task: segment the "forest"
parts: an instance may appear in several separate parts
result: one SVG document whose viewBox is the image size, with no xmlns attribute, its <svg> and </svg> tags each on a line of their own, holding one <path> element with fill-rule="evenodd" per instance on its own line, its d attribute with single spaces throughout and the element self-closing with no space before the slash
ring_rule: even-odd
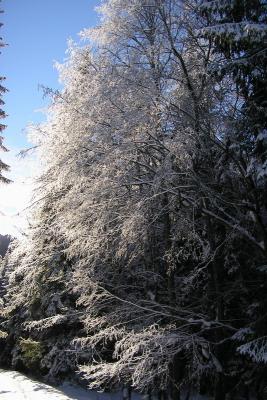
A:
<svg viewBox="0 0 267 400">
<path fill-rule="evenodd" d="M 192 392 L 199 393 L 215 400 L 267 399 L 267 82 L 267 0 L 106 0 L 101 3 L 99 26 L 82 30 L 83 46 L 69 42 L 68 59 L 57 67 L 63 90 L 44 89 L 50 100 L 46 122 L 31 127 L 31 136 L 42 165 L 42 172 L 36 183 L 30 229 L 22 239 L 13 240 L 6 255 L 0 262 L 0 366 L 34 374 L 52 384 L 71 377 L 96 390 L 113 390 L 124 387 L 127 399 L 133 391 L 163 400 L 179 400 L 185 391 L 189 400 Z M 0 171 L 6 167 L 1 161 Z"/>
</svg>

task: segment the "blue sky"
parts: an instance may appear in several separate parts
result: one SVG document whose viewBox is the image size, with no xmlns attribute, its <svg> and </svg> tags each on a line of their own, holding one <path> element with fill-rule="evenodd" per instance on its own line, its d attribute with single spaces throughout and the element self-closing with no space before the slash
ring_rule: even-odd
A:
<svg viewBox="0 0 267 400">
<path fill-rule="evenodd" d="M 2 50 L 0 57 L 1 76 L 6 76 L 5 84 L 9 91 L 4 98 L 5 104 L 4 109 L 8 115 L 5 122 L 9 127 L 4 131 L 5 139 L 5 145 L 11 150 L 7 155 L 0 154 L 1 159 L 10 163 L 11 169 L 10 177 L 15 181 L 12 187 L 0 186 L 0 213 L 5 214 L 5 218 L 0 216 L 0 233 L 10 233 L 15 234 L 14 227 L 18 222 L 13 216 L 24 207 L 30 195 L 32 184 L 25 184 L 34 173 L 33 161 L 20 161 L 14 156 L 21 149 L 29 146 L 25 132 L 26 124 L 43 121 L 44 115 L 40 112 L 35 112 L 45 107 L 47 100 L 43 100 L 42 92 L 37 86 L 42 85 L 53 88 L 59 88 L 57 73 L 53 66 L 54 61 L 63 62 L 68 38 L 79 40 L 77 35 L 82 29 L 97 25 L 98 17 L 94 9 L 101 2 L 98 0 L 2 0 L 0 7 L 4 12 L 0 17 L 4 25 L 1 30 L 1 35 L 8 46 Z"/>
</svg>

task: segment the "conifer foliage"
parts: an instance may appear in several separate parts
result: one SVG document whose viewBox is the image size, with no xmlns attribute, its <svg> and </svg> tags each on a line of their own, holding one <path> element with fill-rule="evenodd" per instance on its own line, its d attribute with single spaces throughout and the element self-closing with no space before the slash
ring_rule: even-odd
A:
<svg viewBox="0 0 267 400">
<path fill-rule="evenodd" d="M 107 0 L 99 8 L 102 18 L 100 27 L 81 31 L 86 44 L 83 48 L 70 43 L 68 60 L 57 68 L 64 88 L 61 92 L 50 92 L 52 98 L 47 122 L 34 130 L 41 153 L 44 169 L 38 184 L 34 223 L 27 238 L 13 246 L 2 267 L 7 281 L 2 298 L 2 333 L 0 362 L 18 368 L 38 372 L 52 382 L 70 375 L 85 380 L 92 389 L 126 388 L 179 400 L 185 390 L 188 400 L 195 390 L 216 400 L 253 398 L 264 399 L 266 395 L 266 288 L 266 250 L 267 226 L 265 156 L 264 82 L 266 75 L 265 64 L 254 60 L 258 53 L 265 54 L 261 40 L 265 37 L 266 23 L 261 4 L 235 1 L 208 2 L 167 0 Z"/>
</svg>

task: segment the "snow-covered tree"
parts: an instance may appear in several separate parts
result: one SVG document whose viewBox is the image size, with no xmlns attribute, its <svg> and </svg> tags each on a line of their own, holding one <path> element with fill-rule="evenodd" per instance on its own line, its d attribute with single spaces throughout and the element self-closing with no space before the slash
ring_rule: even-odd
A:
<svg viewBox="0 0 267 400">
<path fill-rule="evenodd" d="M 3 94 L 8 90 L 1 84 L 5 79 L 5 78 L 0 76 L 0 117 L 1 119 L 6 117 L 6 113 L 2 109 L 1 107 L 3 106 L 4 102 L 2 99 Z M 0 182 L 7 183 L 11 182 L 10 181 L 10 180 L 2 175 L 3 170 L 4 171 L 8 171 L 10 167 L 6 164 L 0 159 Z M 2 132 L 6 127 L 7 126 L 1 123 L 0 124 L 0 150 L 5 151 L 7 151 L 6 147 L 3 145 L 3 141 Z M 0 38 L 0 48 L 4 47 L 5 45 L 1 37 Z M 0 14 L 4 11 L 0 10 Z M 0 23 L 0 27 L 4 24 Z"/>
<path fill-rule="evenodd" d="M 235 287 L 240 293 L 251 293 L 243 299 L 243 327 L 236 337 L 242 338 L 243 343 L 237 350 L 243 354 L 247 353 L 259 364 L 254 373 L 253 379 L 260 382 L 266 370 L 262 356 L 265 350 L 257 343 L 265 344 L 265 330 L 266 319 L 263 315 L 262 311 L 266 303 L 266 279 L 264 266 L 266 262 L 267 215 L 266 200 L 266 100 L 266 58 L 267 54 L 266 41 L 267 34 L 266 21 L 266 5 L 260 1 L 243 1 L 227 0 L 222 2 L 216 1 L 203 1 L 201 7 L 208 24 L 202 31 L 203 35 L 210 40 L 218 57 L 218 63 L 210 63 L 210 71 L 216 77 L 219 84 L 224 86 L 228 83 L 228 105 L 225 109 L 225 118 L 227 123 L 223 139 L 224 150 L 220 161 L 217 165 L 220 171 L 219 187 L 228 186 L 228 193 L 219 189 L 224 198 L 223 218 L 234 221 L 240 233 L 245 233 L 250 249 L 247 253 L 245 243 L 241 245 L 239 233 L 227 249 L 225 265 L 229 265 L 230 257 L 235 259 L 235 271 L 241 274 L 242 280 L 236 279 Z M 258 383 L 258 397 L 264 392 L 264 384 Z M 226 290 L 226 298 L 231 298 L 230 293 Z M 232 306 L 228 312 L 233 313 Z M 226 208 L 226 201 L 230 207 Z"/>
<path fill-rule="evenodd" d="M 4 310 L 5 320 L 3 326 L 9 335 L 6 340 L 14 349 L 4 356 L 17 367 L 37 368 L 50 379 L 59 378 L 73 371 L 87 380 L 91 387 L 103 389 L 114 386 L 132 387 L 144 393 L 160 393 L 178 399 L 182 388 L 193 386 L 218 400 L 231 396 L 236 399 L 254 392 L 263 393 L 265 360 L 264 307 L 266 301 L 265 246 L 264 239 L 263 206 L 257 202 L 263 198 L 262 182 L 255 184 L 247 169 L 248 160 L 254 157 L 255 149 L 243 151 L 240 115 L 245 103 L 241 102 L 232 73 L 220 72 L 227 58 L 210 32 L 210 20 L 207 16 L 209 2 L 200 8 L 197 1 L 178 2 L 174 0 L 107 0 L 100 8 L 102 19 L 99 27 L 80 33 L 87 43 L 83 48 L 70 43 L 68 60 L 57 68 L 64 87 L 61 92 L 46 91 L 52 96 L 47 122 L 32 129 L 41 153 L 43 169 L 36 192 L 35 222 L 25 243 L 14 249 L 8 260 L 9 276 Z M 30 348 L 37 357 L 29 358 Z"/>
</svg>

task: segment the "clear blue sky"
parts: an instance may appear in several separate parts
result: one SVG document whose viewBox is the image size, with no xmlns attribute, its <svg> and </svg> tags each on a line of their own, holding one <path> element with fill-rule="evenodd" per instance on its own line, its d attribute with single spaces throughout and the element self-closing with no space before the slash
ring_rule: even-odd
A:
<svg viewBox="0 0 267 400">
<path fill-rule="evenodd" d="M 78 42 L 78 34 L 82 29 L 97 25 L 98 15 L 93 8 L 100 4 L 100 0 L 3 0 L 0 4 L 0 8 L 4 10 L 4 14 L 0 14 L 1 21 L 5 24 L 0 31 L 0 35 L 8 46 L 2 49 L 0 57 L 0 75 L 6 77 L 5 85 L 9 91 L 4 97 L 5 104 L 4 109 L 9 116 L 4 122 L 8 126 L 4 133 L 5 139 L 4 144 L 9 148 L 10 152 L 5 154 L 0 153 L 0 158 L 11 166 L 11 171 L 8 175 L 15 183 L 0 186 L 0 233 L 8 233 L 17 236 L 19 230 L 24 229 L 26 219 L 27 207 L 30 202 L 33 185 L 32 178 L 38 169 L 38 165 L 35 160 L 20 160 L 15 156 L 21 149 L 29 147 L 25 132 L 26 126 L 32 122 L 40 122 L 45 118 L 44 114 L 34 111 L 44 107 L 48 100 L 43 100 L 42 91 L 37 89 L 40 84 L 55 89 L 59 87 L 57 72 L 53 67 L 54 61 L 62 62 L 66 56 L 67 40 L 71 38 Z"/>
<path fill-rule="evenodd" d="M 7 77 L 6 86 L 10 91 L 5 97 L 5 111 L 9 116 L 5 122 L 8 126 L 5 132 L 6 139 L 5 144 L 10 147 L 23 147 L 27 144 L 23 130 L 29 121 L 37 122 L 42 118 L 42 114 L 33 112 L 43 106 L 42 94 L 38 87 L 39 83 L 54 88 L 58 87 L 56 71 L 53 67 L 53 61 L 60 61 L 64 60 L 68 37 L 72 37 L 74 40 L 78 40 L 77 33 L 84 28 L 96 25 L 97 21 L 97 15 L 93 8 L 101 2 L 98 0 L 3 0 L 0 4 L 5 13 L 0 16 L 4 24 L 1 30 L 1 35 L 8 46 L 3 49 L 0 57 L 1 75 Z"/>
</svg>

